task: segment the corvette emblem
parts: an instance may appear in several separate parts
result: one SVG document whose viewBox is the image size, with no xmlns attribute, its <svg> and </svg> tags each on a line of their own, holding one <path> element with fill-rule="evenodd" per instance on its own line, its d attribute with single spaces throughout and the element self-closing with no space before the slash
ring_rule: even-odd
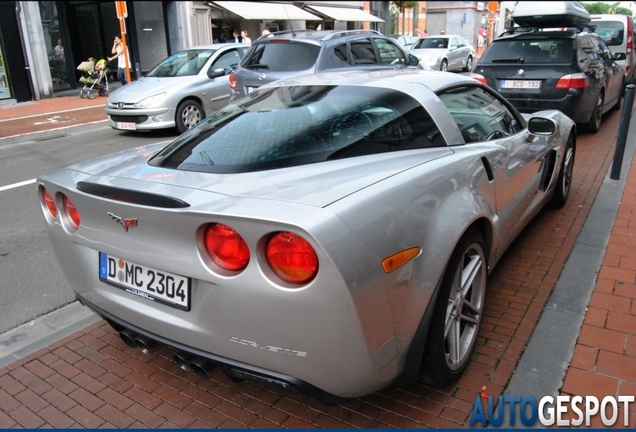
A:
<svg viewBox="0 0 636 432">
<path fill-rule="evenodd" d="M 110 212 L 108 212 L 108 214 L 111 218 L 114 221 L 122 225 L 126 232 L 127 232 L 130 227 L 132 227 L 137 226 L 138 220 L 137 218 L 123 219 L 120 217 Z"/>
</svg>

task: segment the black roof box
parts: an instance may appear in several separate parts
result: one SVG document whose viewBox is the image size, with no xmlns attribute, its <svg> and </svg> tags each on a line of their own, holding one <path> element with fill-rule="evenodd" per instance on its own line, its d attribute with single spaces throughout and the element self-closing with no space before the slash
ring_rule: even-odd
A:
<svg viewBox="0 0 636 432">
<path fill-rule="evenodd" d="M 518 25 L 522 27 L 537 27 L 542 28 L 565 27 L 581 27 L 587 25 L 591 19 L 590 15 L 584 7 L 579 3 L 575 1 L 551 2 L 519 1 L 513 10 L 511 16 L 512 20 Z"/>
</svg>

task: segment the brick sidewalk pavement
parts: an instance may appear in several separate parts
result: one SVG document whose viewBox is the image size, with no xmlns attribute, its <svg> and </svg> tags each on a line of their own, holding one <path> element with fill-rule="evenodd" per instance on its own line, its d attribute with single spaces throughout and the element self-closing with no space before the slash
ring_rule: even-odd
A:
<svg viewBox="0 0 636 432">
<path fill-rule="evenodd" d="M 102 321 L 0 369 L 0 428 L 79 427 L 146 427 L 353 428 L 467 427 L 475 398 L 483 391 L 494 398 L 503 393 L 515 370 L 584 224 L 611 163 L 619 117 L 619 113 L 613 113 L 605 119 L 599 134 L 579 136 L 572 191 L 565 208 L 543 210 L 510 248 L 490 279 L 484 323 L 474 358 L 464 376 L 451 386 L 415 385 L 407 389 L 392 388 L 336 406 L 328 406 L 297 392 L 246 382 L 234 383 L 218 370 L 213 371 L 211 380 L 203 380 L 193 373 L 182 371 L 172 359 L 173 350 L 165 347 L 149 356 L 126 346 L 114 330 Z M 632 217 L 636 206 L 636 170 L 631 169 L 617 218 L 578 342 L 562 390 L 563 394 L 600 395 L 635 394 L 636 388 L 636 223 Z"/>
</svg>

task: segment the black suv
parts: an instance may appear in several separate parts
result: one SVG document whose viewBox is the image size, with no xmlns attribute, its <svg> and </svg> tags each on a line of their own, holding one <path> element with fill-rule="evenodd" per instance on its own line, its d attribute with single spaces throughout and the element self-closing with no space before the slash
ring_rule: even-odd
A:
<svg viewBox="0 0 636 432">
<path fill-rule="evenodd" d="M 581 28 L 547 29 L 514 27 L 494 40 L 477 63 L 473 77 L 499 92 L 521 112 L 530 113 L 546 109 L 559 109 L 587 131 L 594 133 L 600 129 L 602 115 L 611 108 L 620 110 L 624 69 L 614 60 L 621 60 L 621 54 L 613 55 L 600 37 Z"/>
<path fill-rule="evenodd" d="M 283 31 L 260 37 L 254 42 L 240 64 L 230 76 L 229 81 L 232 92 L 231 102 L 249 93 L 255 88 L 280 79 L 307 74 L 347 68 L 353 69 L 402 68 L 424 68 L 416 57 L 407 53 L 396 41 L 373 30 L 328 31 Z"/>
</svg>

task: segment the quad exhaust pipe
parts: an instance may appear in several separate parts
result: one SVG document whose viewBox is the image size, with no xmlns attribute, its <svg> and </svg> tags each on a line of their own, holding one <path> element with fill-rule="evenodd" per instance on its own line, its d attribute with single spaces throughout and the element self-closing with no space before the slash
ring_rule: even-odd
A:
<svg viewBox="0 0 636 432">
<path fill-rule="evenodd" d="M 150 339 L 142 335 L 137 334 L 130 330 L 126 330 L 119 331 L 119 335 L 126 345 L 130 347 L 135 347 L 139 348 L 143 352 L 148 355 L 152 354 L 152 349 L 158 344 Z"/>
</svg>

